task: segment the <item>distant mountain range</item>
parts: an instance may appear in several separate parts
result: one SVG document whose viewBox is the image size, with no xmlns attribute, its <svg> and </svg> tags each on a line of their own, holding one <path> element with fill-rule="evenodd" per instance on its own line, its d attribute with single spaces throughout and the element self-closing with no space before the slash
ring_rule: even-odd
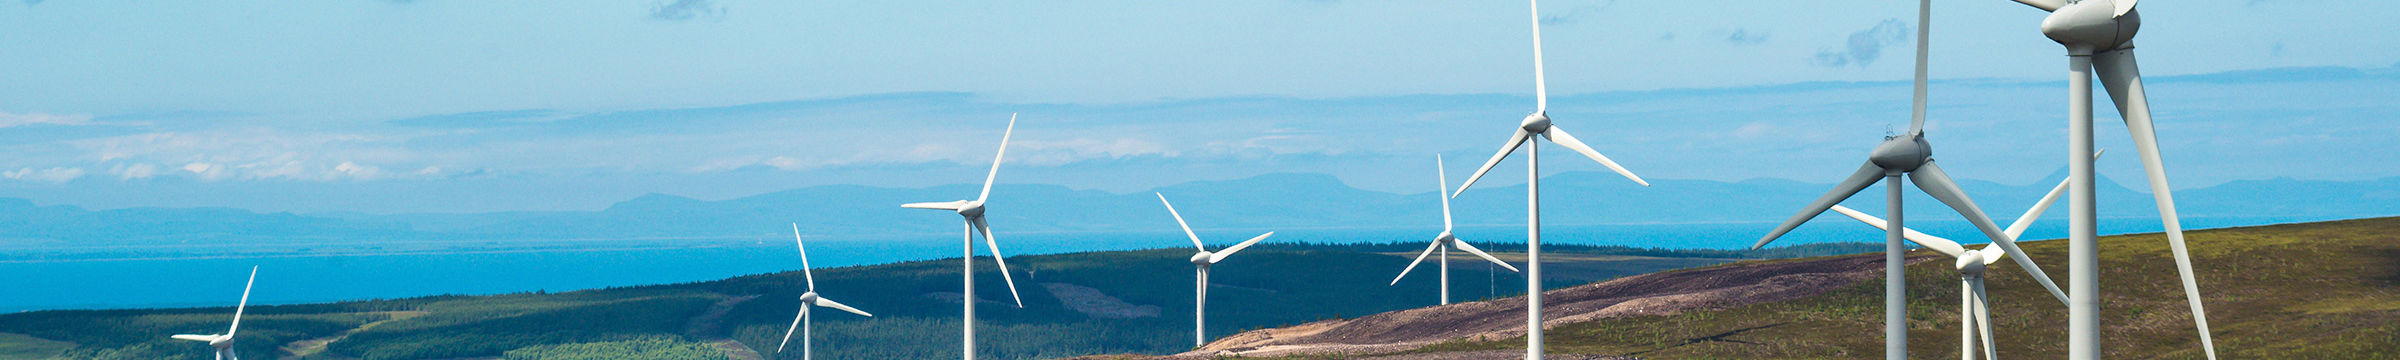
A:
<svg viewBox="0 0 2400 360">
<path fill-rule="evenodd" d="M 901 203 L 952 200 L 974 196 L 973 184 L 904 189 L 833 184 L 716 201 L 655 194 L 629 199 L 599 211 L 473 213 L 459 214 L 258 213 L 224 208 L 137 208 L 94 211 L 71 206 L 40 206 L 23 199 L 0 199 L 0 250 L 39 251 L 51 248 L 195 243 L 202 241 L 297 244 L 403 240 L 504 239 L 591 239 L 753 237 L 784 233 L 795 222 L 807 233 L 835 235 L 948 234 L 957 224 L 954 215 L 899 207 Z M 1328 175 L 1287 173 L 1224 181 L 1191 182 L 1160 188 L 1199 229 L 1387 228 L 1436 226 L 1441 218 L 1434 193 L 1399 194 L 1356 189 Z M 1830 186 L 1785 180 L 1719 181 L 1657 180 L 1647 189 L 1609 173 L 1571 172 L 1545 177 L 1545 225 L 1559 226 L 1627 224 L 1779 222 Z M 2400 177 L 2360 181 L 2263 180 L 2234 182 L 2175 193 L 2183 217 L 2344 218 L 2400 215 Z M 1002 185 L 993 191 L 991 222 L 1003 232 L 1065 232 L 1171 231 L 1175 226 L 1152 193 L 1117 193 L 1043 185 Z M 1523 224 L 1523 189 L 1521 185 L 1479 187 L 1454 200 L 1461 226 Z M 2013 185 L 1967 180 L 1960 184 L 2000 223 L 2013 219 L 2064 176 L 2054 174 L 2033 184 Z M 2099 189 L 2103 217 L 2144 218 L 2157 216 L 2151 197 L 2104 178 Z M 1912 219 L 1956 220 L 1931 199 L 1912 193 Z M 1883 203 L 1877 187 L 1847 204 L 1864 211 L 1879 212 Z M 2065 211 L 2052 211 L 2045 218 L 2062 218 Z"/>
</svg>

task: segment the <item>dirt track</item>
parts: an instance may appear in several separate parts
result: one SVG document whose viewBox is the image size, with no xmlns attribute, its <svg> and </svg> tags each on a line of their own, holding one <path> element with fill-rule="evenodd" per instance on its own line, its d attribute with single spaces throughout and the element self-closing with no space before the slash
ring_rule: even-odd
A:
<svg viewBox="0 0 2400 360">
<path fill-rule="evenodd" d="M 1800 298 L 1882 276 L 1882 254 L 1865 254 L 1816 260 L 1749 263 L 1636 276 L 1544 292 L 1544 328 L 1611 317 L 1672 314 L 1686 310 L 1711 309 Z M 1525 329 L 1523 297 L 1518 297 L 1388 312 L 1354 319 L 1327 320 L 1283 328 L 1250 331 L 1222 338 L 1194 351 L 1161 358 L 1207 358 L 1219 355 L 1262 356 L 1309 355 L 1359 356 L 1370 359 L 1480 359 L 1484 352 L 1471 352 L 1373 357 L 1378 354 L 1392 354 L 1451 339 L 1470 338 L 1502 339 L 1523 336 Z M 1523 353 L 1502 351 L 1491 354 L 1496 358 L 1520 358 Z M 1933 257 L 1916 255 L 1910 262 L 1924 261 Z"/>
</svg>

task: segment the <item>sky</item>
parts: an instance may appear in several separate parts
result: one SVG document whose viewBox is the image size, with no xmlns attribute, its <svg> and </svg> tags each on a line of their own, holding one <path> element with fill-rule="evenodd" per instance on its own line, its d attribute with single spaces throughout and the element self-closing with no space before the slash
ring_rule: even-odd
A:
<svg viewBox="0 0 2400 360">
<path fill-rule="evenodd" d="M 1004 181 L 1119 191 L 1278 172 L 1326 172 L 1367 190 L 1421 192 L 1426 156 L 1443 153 L 1453 174 L 1472 170 L 1532 106 L 1530 13 L 1518 2 L 1276 0 L 1183 2 L 1082 1 L 966 4 L 930 1 L 274 1 L 247 3 L 21 0 L 0 7 L 0 126 L 0 195 L 95 208 L 220 206 L 265 211 L 443 212 L 595 209 L 651 191 L 715 200 L 812 185 L 925 186 L 973 182 L 985 170 L 1010 113 L 1021 115 Z M 1828 183 L 1849 172 L 1889 125 L 1906 123 L 1915 1 L 1807 1 L 1698 2 L 1550 1 L 1540 6 L 1554 119 L 1645 177 L 1731 181 L 1768 178 Z M 2384 1 L 2144 1 L 2139 52 L 2177 189 L 2272 177 L 2349 180 L 2400 176 L 2393 94 L 2400 57 L 2400 3 Z M 1958 177 L 2024 184 L 2056 170 L 2063 155 L 2063 50 L 2036 30 L 2045 12 L 2002 0 L 1945 0 L 1934 4 L 1932 132 L 1938 155 Z M 2103 104 L 2100 146 L 2127 148 L 2123 127 Z M 2111 178 L 2139 179 L 2139 164 L 2123 156 L 2101 164 Z M 1595 171 L 1588 161 L 1548 160 L 1545 169 Z M 1487 182 L 1522 182 L 1522 172 L 1498 172 Z"/>
</svg>

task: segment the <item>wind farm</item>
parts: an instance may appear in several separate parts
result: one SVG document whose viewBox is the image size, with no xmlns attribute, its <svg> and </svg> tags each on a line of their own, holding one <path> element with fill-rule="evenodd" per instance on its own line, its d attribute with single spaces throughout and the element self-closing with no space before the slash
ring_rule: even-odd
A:
<svg viewBox="0 0 2400 360">
<path fill-rule="evenodd" d="M 2036 0 L 1888 3 L 1496 2 L 763 3 L 725 0 L 657 0 L 641 4 L 393 1 L 258 5 L 30 1 L 0 4 L 0 34 L 15 34 L 0 96 L 0 275 L 0 359 L 576 360 L 969 359 L 1173 360 L 1224 359 L 1443 359 L 2400 358 L 2400 166 L 2399 35 L 2400 3 Z M 2146 79 L 2132 54 L 2146 14 L 2157 15 L 2141 42 L 2155 65 Z M 1446 157 L 1486 158 L 1453 184 Z M 1540 163 L 1545 142 L 1585 160 Z M 1498 118 L 1517 120 L 1498 149 L 1489 148 Z M 1434 157 L 1437 187 L 1422 187 L 1424 156 Z M 1525 172 L 1493 171 L 1521 152 Z M 250 268 L 237 299 L 228 275 Z"/>
</svg>

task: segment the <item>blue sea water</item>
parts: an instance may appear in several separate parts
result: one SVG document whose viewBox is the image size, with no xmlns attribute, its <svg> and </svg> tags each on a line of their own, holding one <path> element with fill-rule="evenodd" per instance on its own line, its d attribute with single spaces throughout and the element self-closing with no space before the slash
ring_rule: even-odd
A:
<svg viewBox="0 0 2400 360">
<path fill-rule="evenodd" d="M 0 313 L 39 310 L 228 306 L 238 299 L 248 267 L 260 266 L 253 304 L 286 304 L 453 294 L 485 294 L 572 290 L 713 280 L 743 275 L 798 270 L 799 258 L 789 241 L 698 241 L 679 247 L 553 249 L 521 252 L 463 252 L 418 254 L 175 258 L 116 260 L 13 261 L 0 255 L 0 271 L 12 285 L 0 293 Z M 1774 223 L 1728 223 L 1544 227 L 1545 244 L 1579 244 L 1690 249 L 1745 249 Z M 819 236 L 810 238 L 811 264 L 823 268 L 959 257 L 963 249 L 957 236 Z M 998 234 L 1003 252 L 1008 256 L 1179 247 L 1190 244 L 1175 232 L 1081 234 L 1011 234 L 1003 226 Z M 1429 227 L 1421 229 L 1306 229 L 1281 231 L 1261 247 L 1279 243 L 1416 242 L 1430 240 L 1440 229 Z M 1866 226 L 1847 223 L 1805 225 L 1775 245 L 1838 242 L 1880 242 L 1882 233 Z M 1520 243 L 1526 235 L 1521 225 L 1459 228 L 1460 238 L 1479 243 Z M 1964 221 L 1917 221 L 1909 227 L 1971 243 L 1982 238 Z M 2185 223 L 2188 229 L 2260 225 L 2325 219 L 2271 218 L 2190 218 Z M 2155 219 L 2102 219 L 2103 234 L 2156 232 L 2161 227 Z M 1212 248 L 1246 239 L 1267 229 L 1201 231 Z M 2026 239 L 2063 238 L 2063 221 L 2044 221 L 2027 232 Z"/>
</svg>

